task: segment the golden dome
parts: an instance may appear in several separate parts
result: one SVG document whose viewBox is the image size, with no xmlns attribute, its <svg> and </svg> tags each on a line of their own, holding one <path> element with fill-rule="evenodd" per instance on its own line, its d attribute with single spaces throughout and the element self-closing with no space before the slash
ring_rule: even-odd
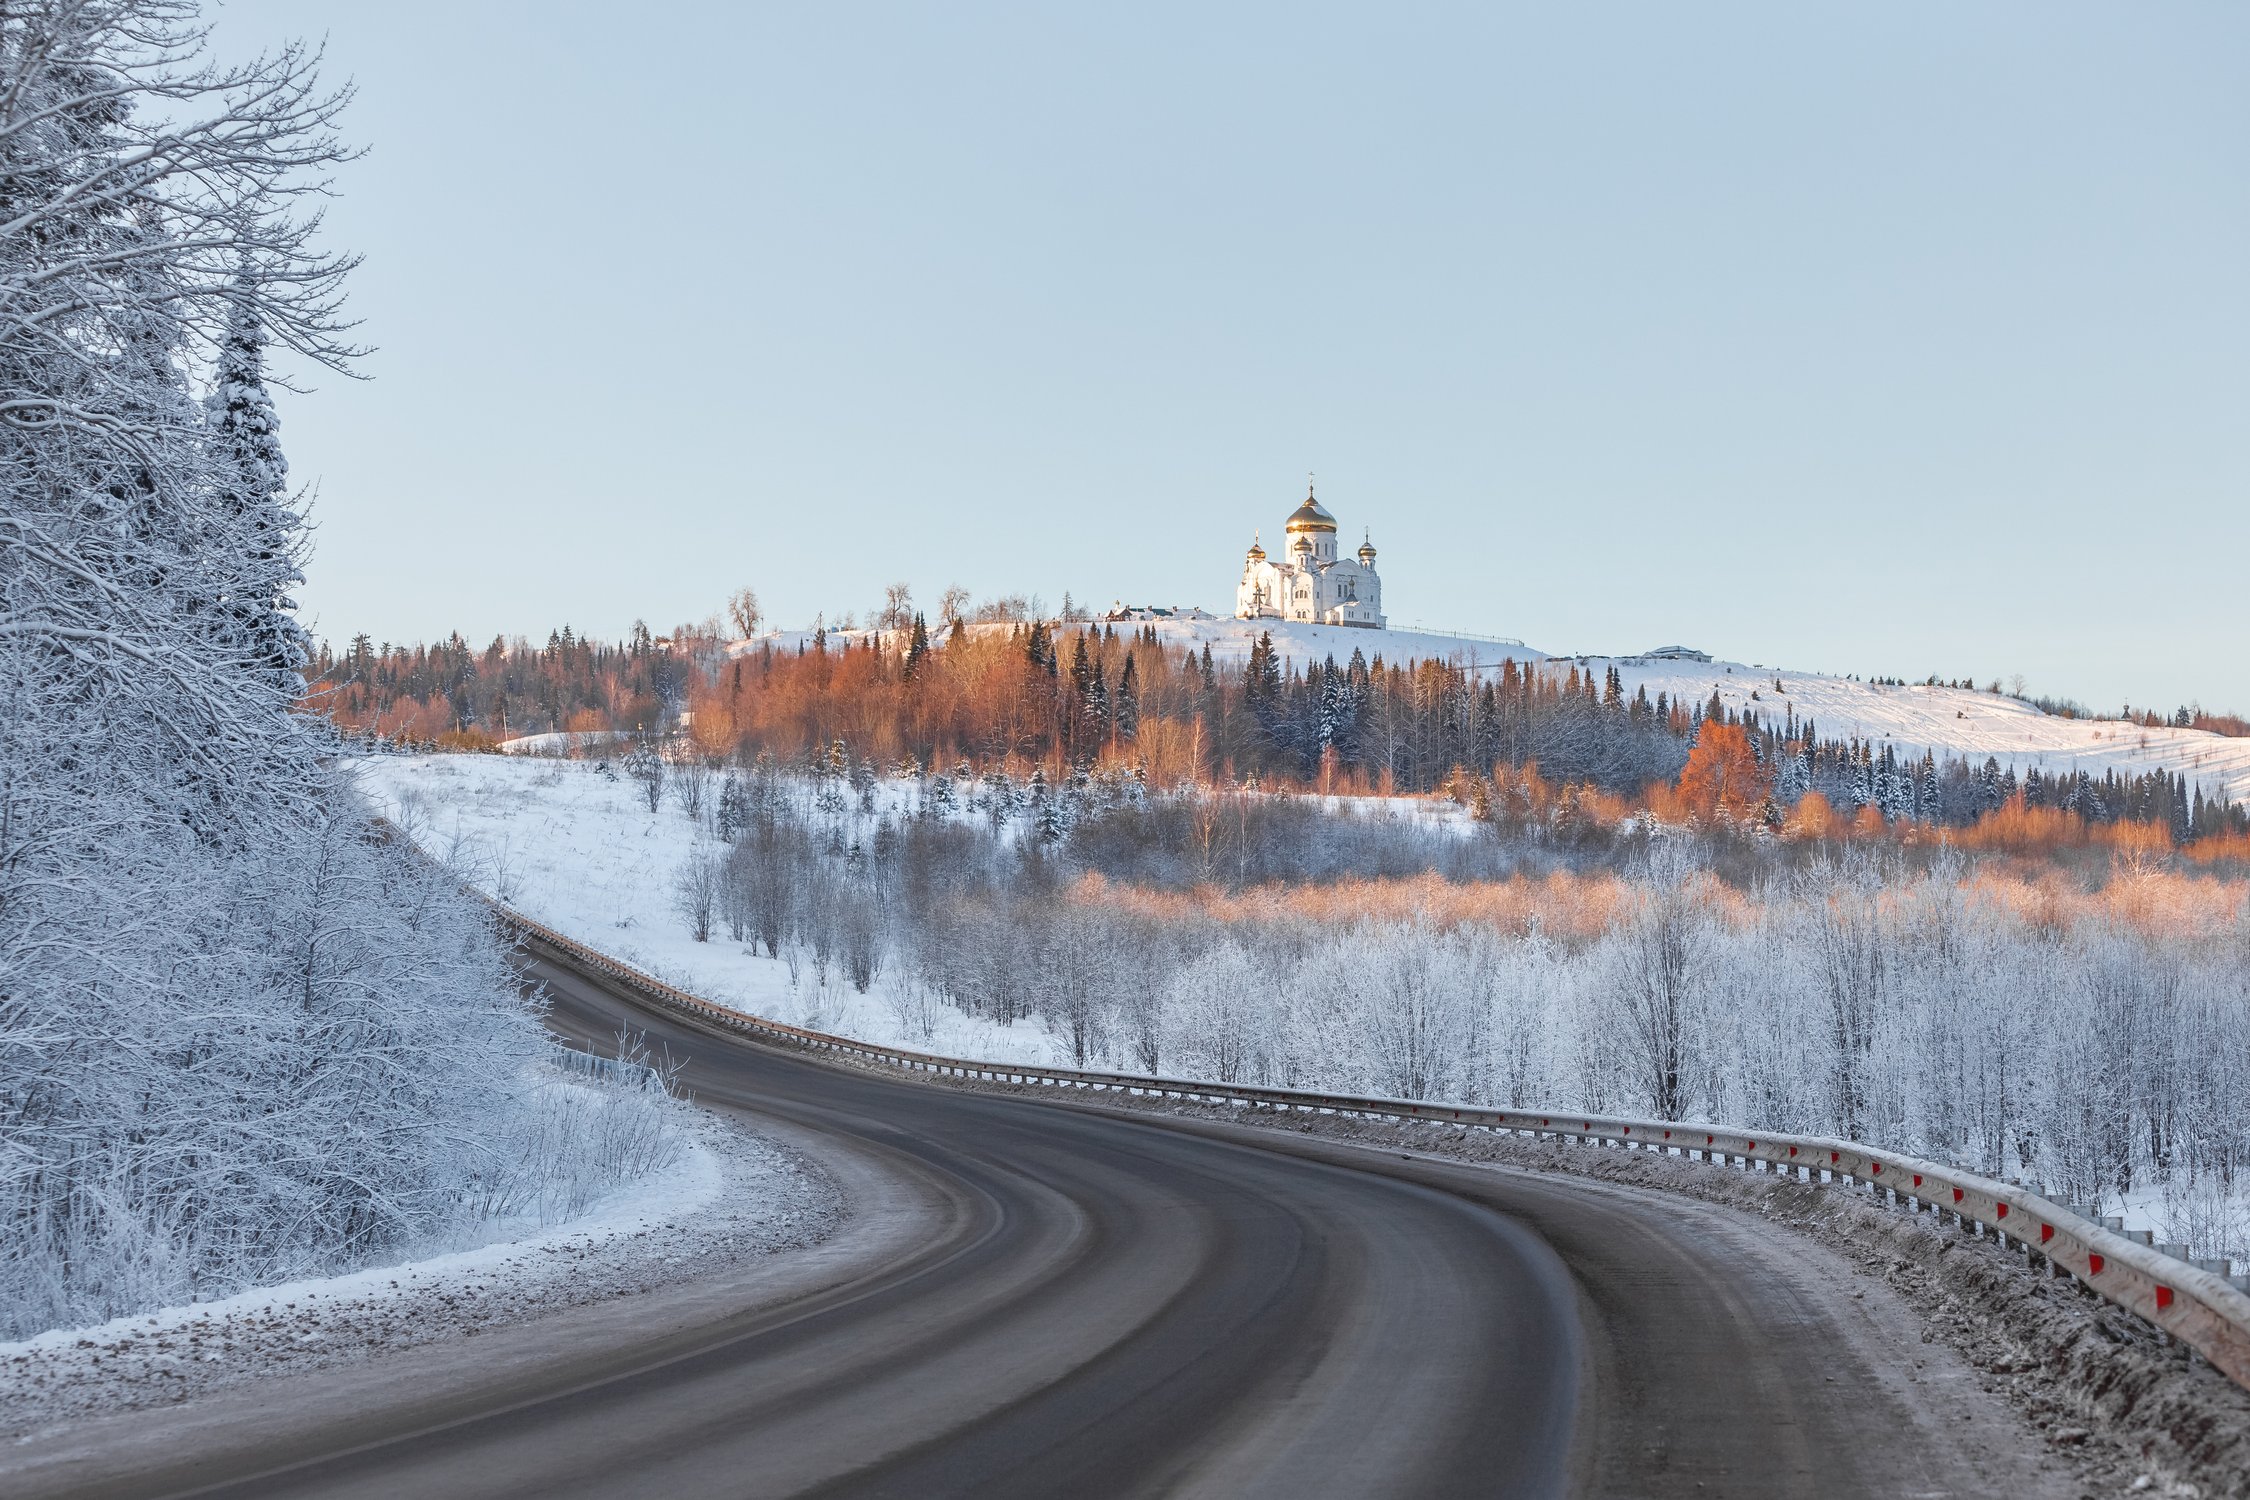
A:
<svg viewBox="0 0 2250 1500">
<path fill-rule="evenodd" d="M 1326 512 L 1309 491 L 1305 501 L 1287 518 L 1286 529 L 1289 533 L 1310 532 L 1316 531 L 1333 533 L 1337 529 L 1334 517 Z"/>
</svg>

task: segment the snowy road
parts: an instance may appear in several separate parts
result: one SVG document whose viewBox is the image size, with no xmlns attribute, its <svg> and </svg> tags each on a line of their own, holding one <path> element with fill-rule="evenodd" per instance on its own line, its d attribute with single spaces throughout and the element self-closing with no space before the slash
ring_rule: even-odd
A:
<svg viewBox="0 0 2250 1500">
<path fill-rule="evenodd" d="M 1654 1194 L 1594 1189 L 1221 1124 L 1141 1118 L 843 1072 L 636 1013 L 633 1019 L 690 1064 L 686 1080 L 702 1103 L 752 1112 L 784 1136 L 821 1141 L 864 1216 L 794 1272 L 795 1285 L 707 1289 L 692 1300 L 479 1340 L 426 1378 L 312 1377 L 224 1421 L 150 1412 L 132 1440 L 36 1473 L 16 1494 L 276 1496 L 1231 1496 L 1944 1494 L 1995 1487 L 2037 1496 L 2054 1484 L 1971 1374 L 1907 1339 L 1880 1283 L 1806 1270 L 1806 1244 L 1734 1213 Z M 561 1029 L 606 1037 L 628 1004 L 580 976 L 547 967 Z"/>
</svg>

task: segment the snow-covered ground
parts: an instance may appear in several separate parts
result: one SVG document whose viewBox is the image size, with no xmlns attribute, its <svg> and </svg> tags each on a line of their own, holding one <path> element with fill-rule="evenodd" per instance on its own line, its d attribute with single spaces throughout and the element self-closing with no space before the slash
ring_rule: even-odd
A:
<svg viewBox="0 0 2250 1500">
<path fill-rule="evenodd" d="M 1917 686 L 1887 687 L 1851 678 L 1745 664 L 1598 656 L 1561 657 L 1495 638 L 1406 630 L 1376 630 L 1176 615 L 1162 620 L 1122 622 L 1120 631 L 1153 625 L 1159 639 L 1172 648 L 1209 646 L 1220 661 L 1242 661 L 1262 631 L 1270 631 L 1281 656 L 1299 665 L 1332 657 L 1344 663 L 1355 648 L 1392 664 L 1425 659 L 1447 660 L 1477 671 L 1496 671 L 1503 660 L 1548 662 L 1558 672 L 1574 663 L 1598 677 L 1615 664 L 1628 694 L 1645 685 L 1647 692 L 1706 703 L 1715 690 L 1731 709 L 1749 708 L 1779 722 L 1793 707 L 1799 720 L 1812 718 L 1822 738 L 1862 738 L 1916 760 L 1926 750 L 1983 761 L 1987 756 L 2018 772 L 2173 772 L 2212 795 L 2250 801 L 2250 740 L 2188 729 L 2148 728 L 2119 719 L 2070 719 L 2049 715 L 2017 699 L 1975 690 Z M 760 638 L 792 651 L 810 636 L 805 631 Z"/>
<path fill-rule="evenodd" d="M 503 741 L 497 747 L 502 753 L 556 756 L 572 754 L 618 740 L 631 738 L 630 732 L 604 730 L 550 732 L 520 736 Z"/>
<path fill-rule="evenodd" d="M 676 986 L 748 1013 L 881 1044 L 997 1060 L 1052 1063 L 1059 1058 L 1047 1033 L 1032 1021 L 1005 1027 L 972 1018 L 942 1004 L 923 1009 L 936 1023 L 926 1036 L 905 1013 L 905 1000 L 884 975 L 863 995 L 837 972 L 823 985 L 808 963 L 793 973 L 788 963 L 725 940 L 724 929 L 699 944 L 673 908 L 674 875 L 699 847 L 712 847 L 709 834 L 687 818 L 670 795 L 652 816 L 635 782 L 583 761 L 440 755 L 372 758 L 360 762 L 363 787 L 380 809 L 479 888 L 538 921 Z M 885 785 L 878 808 L 894 803 L 901 790 Z"/>
<path fill-rule="evenodd" d="M 783 1146 L 713 1116 L 699 1115 L 695 1139 L 673 1168 L 611 1195 L 582 1217 L 481 1248 L 334 1277 L 250 1290 L 228 1298 L 115 1319 L 94 1327 L 52 1331 L 0 1346 L 0 1382 L 9 1392 L 0 1432 L 100 1411 L 163 1404 L 248 1379 L 330 1365 L 639 1290 L 657 1268 L 673 1276 L 817 1241 L 832 1229 L 841 1204 L 827 1179 Z"/>
</svg>

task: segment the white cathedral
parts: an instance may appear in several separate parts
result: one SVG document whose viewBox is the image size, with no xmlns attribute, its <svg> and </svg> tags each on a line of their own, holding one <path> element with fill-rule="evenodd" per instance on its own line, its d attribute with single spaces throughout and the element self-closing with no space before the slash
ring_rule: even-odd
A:
<svg viewBox="0 0 2250 1500">
<path fill-rule="evenodd" d="M 1271 560 L 1257 539 L 1249 549 L 1237 593 L 1236 617 L 1379 628 L 1386 623 L 1381 607 L 1381 583 L 1376 571 L 1376 549 L 1364 540 L 1354 560 L 1337 556 L 1336 519 L 1317 502 L 1308 486 L 1308 497 L 1285 521 L 1284 556 Z"/>
</svg>

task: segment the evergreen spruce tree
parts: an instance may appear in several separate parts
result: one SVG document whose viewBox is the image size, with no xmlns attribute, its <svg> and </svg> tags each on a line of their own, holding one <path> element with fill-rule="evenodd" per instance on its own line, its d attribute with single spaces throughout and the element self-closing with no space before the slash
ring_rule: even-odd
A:
<svg viewBox="0 0 2250 1500">
<path fill-rule="evenodd" d="M 1132 740 L 1137 737 L 1139 722 L 1139 687 L 1135 654 L 1128 653 L 1116 690 L 1114 715 L 1116 735 L 1123 740 Z"/>
<path fill-rule="evenodd" d="M 248 284 L 238 277 L 225 335 L 219 346 L 207 408 L 214 439 L 214 466 L 227 509 L 240 519 L 248 548 L 224 605 L 238 647 L 255 669 L 293 699 L 303 694 L 302 668 L 310 652 L 289 591 L 301 584 L 301 519 L 290 503 L 287 487 L 288 466 L 279 442 L 279 424 L 263 376 L 264 339 Z"/>
<path fill-rule="evenodd" d="M 910 681 L 915 678 L 924 659 L 929 654 L 930 644 L 925 619 L 921 612 L 917 611 L 913 618 L 910 636 L 902 667 L 903 676 Z"/>
<path fill-rule="evenodd" d="M 1068 810 L 1062 799 L 1049 797 L 1037 805 L 1034 816 L 1035 835 L 1040 844 L 1051 847 L 1060 844 L 1067 835 L 1069 826 Z"/>
<path fill-rule="evenodd" d="M 1069 686 L 1073 697 L 1082 708 L 1088 704 L 1090 691 L 1090 669 L 1086 634 L 1075 636 L 1068 675 Z"/>
<path fill-rule="evenodd" d="M 715 831 L 722 842 L 734 843 L 749 822 L 749 801 L 747 789 L 739 777 L 730 772 L 722 782 L 717 803 L 715 819 Z"/>
<path fill-rule="evenodd" d="M 1337 745 L 1344 736 L 1348 716 L 1347 685 L 1331 656 L 1320 671 L 1318 718 L 1316 741 L 1322 751 Z"/>
<path fill-rule="evenodd" d="M 1035 620 L 1030 626 L 1025 639 L 1026 660 L 1032 668 L 1052 678 L 1057 675 L 1058 663 L 1051 637 L 1044 622 Z"/>
<path fill-rule="evenodd" d="M 1085 701 L 1086 716 L 1090 737 L 1088 746 L 1089 752 L 1106 743 L 1111 735 L 1113 724 L 1113 705 L 1104 667 L 1099 659 L 1091 661 Z"/>
</svg>

